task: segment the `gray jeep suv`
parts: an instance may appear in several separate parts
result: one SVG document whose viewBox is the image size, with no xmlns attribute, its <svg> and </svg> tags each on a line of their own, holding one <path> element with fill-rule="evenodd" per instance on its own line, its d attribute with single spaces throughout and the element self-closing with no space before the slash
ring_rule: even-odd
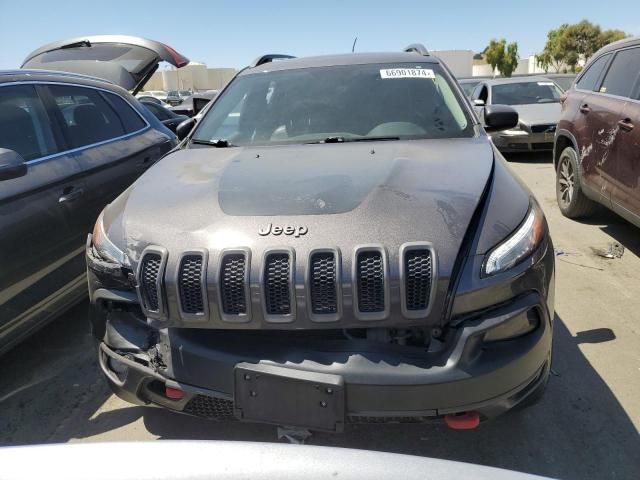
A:
<svg viewBox="0 0 640 480">
<path fill-rule="evenodd" d="M 180 128 L 181 148 L 163 159 L 103 211 L 87 244 L 94 331 L 99 340 L 99 362 L 113 390 L 125 400 L 211 418 L 228 418 L 338 432 L 349 422 L 410 421 L 443 418 L 452 428 L 469 428 L 516 405 L 535 402 L 546 386 L 550 365 L 553 316 L 554 255 L 544 215 L 530 192 L 514 177 L 484 131 L 447 67 L 419 45 L 400 53 L 355 54 L 296 59 L 273 55 L 263 56 L 232 79 L 188 136 Z M 489 105 L 484 111 L 486 130 L 514 127 L 518 116 L 511 107 Z"/>
</svg>

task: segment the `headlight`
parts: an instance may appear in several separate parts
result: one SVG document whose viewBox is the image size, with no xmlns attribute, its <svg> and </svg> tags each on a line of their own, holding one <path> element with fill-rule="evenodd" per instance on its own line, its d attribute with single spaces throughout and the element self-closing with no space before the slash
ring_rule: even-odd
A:
<svg viewBox="0 0 640 480">
<path fill-rule="evenodd" d="M 104 229 L 103 220 L 104 211 L 102 212 L 98 218 L 94 227 L 92 238 L 94 247 L 98 254 L 105 260 L 123 265 L 125 262 L 125 255 L 119 248 L 115 246 L 107 236 Z"/>
<path fill-rule="evenodd" d="M 488 254 L 483 267 L 483 275 L 488 276 L 493 275 L 504 271 L 514 266 L 534 252 L 543 239 L 546 227 L 543 213 L 537 203 L 533 202 L 522 224 L 503 242 L 496 247 Z"/>
</svg>

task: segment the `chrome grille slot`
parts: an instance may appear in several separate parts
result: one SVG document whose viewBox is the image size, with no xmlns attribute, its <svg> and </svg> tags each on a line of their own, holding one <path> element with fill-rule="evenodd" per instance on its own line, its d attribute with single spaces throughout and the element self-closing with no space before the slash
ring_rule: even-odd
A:
<svg viewBox="0 0 640 480">
<path fill-rule="evenodd" d="M 246 282 L 246 256 L 242 253 L 231 253 L 223 256 L 220 269 L 220 293 L 223 313 L 227 315 L 241 315 L 247 313 Z"/>
<path fill-rule="evenodd" d="M 429 307 L 432 279 L 432 259 L 429 249 L 414 249 L 406 252 L 404 258 L 404 277 L 405 287 L 404 291 L 405 295 L 404 299 L 407 311 L 425 310 Z"/>
<path fill-rule="evenodd" d="M 317 314 L 333 314 L 337 313 L 337 281 L 336 277 L 337 271 L 337 260 L 334 252 L 318 252 L 311 255 L 310 264 L 310 279 L 309 283 L 312 313 Z"/>
<path fill-rule="evenodd" d="M 191 314 L 197 314 L 204 313 L 203 276 L 203 256 L 196 254 L 190 254 L 182 257 L 179 268 L 178 279 L 178 285 L 181 308 L 184 313 Z"/>
<path fill-rule="evenodd" d="M 356 280 L 357 285 L 358 310 L 363 313 L 376 313 L 385 311 L 385 269 L 383 256 L 380 251 L 366 250 L 358 252 L 356 260 L 357 264 Z"/>
<path fill-rule="evenodd" d="M 554 133 L 556 129 L 556 125 L 554 124 L 539 124 L 537 125 L 531 125 L 530 129 L 532 133 L 541 133 L 545 132 L 550 133 Z"/>
<path fill-rule="evenodd" d="M 161 293 L 159 289 L 160 284 L 159 279 L 162 262 L 162 258 L 160 254 L 156 253 L 147 253 L 142 260 L 141 265 L 139 283 L 143 301 L 146 309 L 153 312 L 159 312 L 161 303 Z"/>
<path fill-rule="evenodd" d="M 266 256 L 264 268 L 264 301 L 267 315 L 289 315 L 292 313 L 291 276 L 291 256 L 287 253 L 282 253 L 271 253 Z"/>
</svg>

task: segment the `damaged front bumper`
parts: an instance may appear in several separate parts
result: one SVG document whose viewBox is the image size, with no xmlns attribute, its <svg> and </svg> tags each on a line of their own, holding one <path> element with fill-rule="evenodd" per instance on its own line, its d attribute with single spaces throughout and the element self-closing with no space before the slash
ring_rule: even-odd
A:
<svg viewBox="0 0 640 480">
<path fill-rule="evenodd" d="M 173 410 L 209 418 L 245 420 L 304 427 L 328 431 L 341 431 L 347 422 L 422 421 L 453 413 L 475 411 L 488 418 L 509 410 L 546 382 L 550 365 L 552 321 L 541 297 L 532 292 L 503 307 L 490 311 L 452 331 L 445 342 L 432 341 L 429 349 L 375 342 L 364 339 L 327 338 L 328 332 L 258 332 L 173 329 L 152 330 L 140 321 L 134 312 L 113 311 L 107 316 L 104 340 L 100 346 L 100 365 L 114 392 L 127 401 L 139 404 L 154 404 Z M 537 328 L 527 335 L 502 342 L 485 343 L 485 334 L 495 327 L 524 318 L 537 321 Z M 184 392 L 182 398 L 168 398 L 166 387 Z"/>
</svg>

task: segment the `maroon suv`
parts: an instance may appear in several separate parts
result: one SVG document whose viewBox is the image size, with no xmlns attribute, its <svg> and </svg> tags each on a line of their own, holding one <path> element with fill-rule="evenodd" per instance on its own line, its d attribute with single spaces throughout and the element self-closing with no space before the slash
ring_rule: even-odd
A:
<svg viewBox="0 0 640 480">
<path fill-rule="evenodd" d="M 557 175 L 556 184 L 557 200 L 562 213 L 569 218 L 583 217 L 591 213 L 597 203 L 604 205 L 636 225 L 640 226 L 640 64 L 640 37 L 622 40 L 604 47 L 594 55 L 574 84 L 561 99 L 562 111 L 555 138 L 554 153 L 554 163 Z"/>
</svg>

